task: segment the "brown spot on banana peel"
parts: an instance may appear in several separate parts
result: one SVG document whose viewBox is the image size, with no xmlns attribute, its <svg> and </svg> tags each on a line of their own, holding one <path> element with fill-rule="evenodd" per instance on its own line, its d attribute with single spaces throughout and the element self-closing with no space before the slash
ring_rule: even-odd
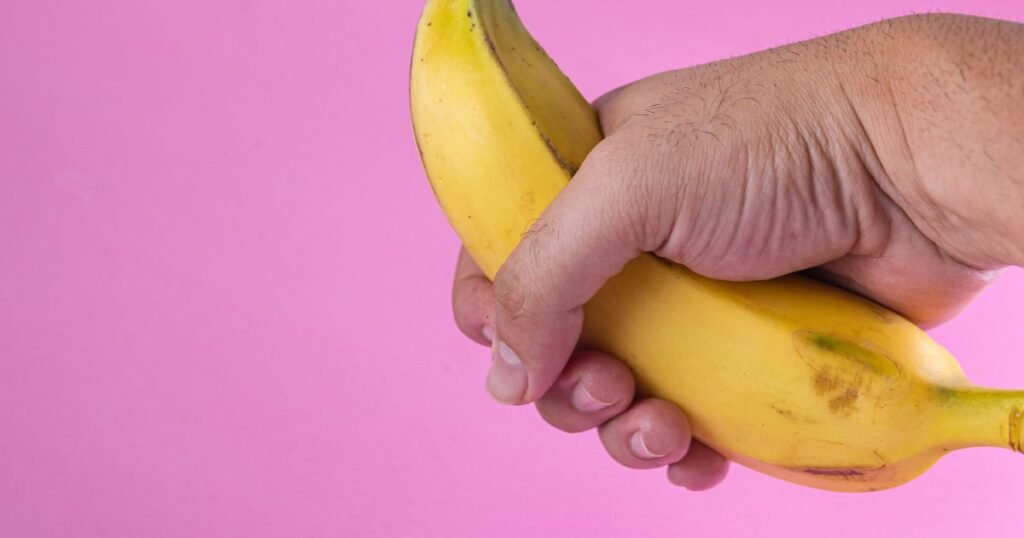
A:
<svg viewBox="0 0 1024 538">
<path fill-rule="evenodd" d="M 805 467 L 795 468 L 793 469 L 806 474 L 818 476 L 835 477 L 847 481 L 861 481 L 868 482 L 876 480 L 879 474 L 888 469 L 885 463 L 875 467 Z"/>
<path fill-rule="evenodd" d="M 813 380 L 815 392 L 820 396 L 828 398 L 829 410 L 838 415 L 850 415 L 854 410 L 864 384 L 864 377 L 859 375 L 852 376 L 834 373 L 828 366 L 815 370 Z"/>
<path fill-rule="evenodd" d="M 827 400 L 829 410 L 836 415 L 848 416 L 856 411 L 859 398 L 868 390 L 873 378 L 880 376 L 900 376 L 900 368 L 892 359 L 861 344 L 838 336 L 808 331 L 801 331 L 794 334 L 794 339 L 796 351 L 812 370 L 811 382 L 815 393 Z"/>
<path fill-rule="evenodd" d="M 840 384 L 836 377 L 831 373 L 831 369 L 826 367 L 819 370 L 815 370 L 814 381 L 815 392 L 820 395 L 825 395 L 835 390 L 840 387 Z"/>
<path fill-rule="evenodd" d="M 776 413 L 783 418 L 794 423 L 807 424 L 817 424 L 819 421 L 804 415 L 802 415 L 795 411 L 784 406 L 784 404 L 769 404 L 769 407 Z"/>
<path fill-rule="evenodd" d="M 831 411 L 837 414 L 845 410 L 853 408 L 859 397 L 859 393 L 858 388 L 846 387 L 840 395 L 829 400 L 829 406 Z"/>
<path fill-rule="evenodd" d="M 790 410 L 774 405 L 769 405 L 776 413 L 785 418 L 792 421 L 796 421 L 796 417 L 794 413 Z"/>
<path fill-rule="evenodd" d="M 863 476 L 866 472 L 864 470 L 852 468 L 802 468 L 801 471 L 808 474 L 841 477 L 847 479 Z"/>
</svg>

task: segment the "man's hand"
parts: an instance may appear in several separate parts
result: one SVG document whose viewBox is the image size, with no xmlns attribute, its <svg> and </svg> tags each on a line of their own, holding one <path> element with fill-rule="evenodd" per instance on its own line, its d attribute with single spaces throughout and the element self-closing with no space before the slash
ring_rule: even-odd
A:
<svg viewBox="0 0 1024 538">
<path fill-rule="evenodd" d="M 536 403 L 544 419 L 570 433 L 599 427 L 601 439 L 612 457 L 629 467 L 646 468 L 668 465 L 671 481 L 693 489 L 705 489 L 720 481 L 728 467 L 724 458 L 691 439 L 687 417 L 671 403 L 656 399 L 634 400 L 634 379 L 625 364 L 603 353 L 575 350 L 583 322 L 582 306 L 631 259 L 648 251 L 712 278 L 738 281 L 766 279 L 801 270 L 871 298 L 928 327 L 951 318 L 993 278 L 998 266 L 1024 263 L 1024 29 L 1017 24 L 958 16 L 913 16 L 727 61 L 654 76 L 608 94 L 596 103 L 606 136 L 574 178 L 531 229 L 491 284 L 464 252 L 459 260 L 454 291 L 455 316 L 464 333 L 481 343 L 492 343 L 493 359 L 486 387 L 497 400 L 511 404 Z"/>
</svg>

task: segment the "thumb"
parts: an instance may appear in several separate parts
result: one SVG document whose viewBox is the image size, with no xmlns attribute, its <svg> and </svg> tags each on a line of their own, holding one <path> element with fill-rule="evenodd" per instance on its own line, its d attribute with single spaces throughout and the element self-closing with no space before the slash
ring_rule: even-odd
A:
<svg viewBox="0 0 1024 538">
<path fill-rule="evenodd" d="M 496 330 L 491 367 L 487 380 L 487 388 L 494 398 L 503 403 L 520 404 L 535 401 L 550 388 L 567 362 L 579 339 L 583 320 L 582 306 L 594 296 L 601 286 L 641 252 L 644 238 L 636 231 L 648 228 L 636 215 L 648 212 L 627 210 L 644 207 L 637 198 L 639 189 L 630 189 L 623 173 L 629 170 L 628 161 L 613 159 L 607 138 L 588 157 L 579 171 L 530 229 L 495 277 Z"/>
</svg>

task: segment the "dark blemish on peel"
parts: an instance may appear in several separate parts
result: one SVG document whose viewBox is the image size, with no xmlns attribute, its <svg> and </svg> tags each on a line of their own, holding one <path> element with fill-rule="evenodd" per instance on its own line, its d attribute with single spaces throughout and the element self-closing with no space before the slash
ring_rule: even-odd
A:
<svg viewBox="0 0 1024 538">
<path fill-rule="evenodd" d="M 796 351 L 810 366 L 809 380 L 815 393 L 822 398 L 832 413 L 839 416 L 847 416 L 858 411 L 860 396 L 870 393 L 871 386 L 876 379 L 888 386 L 897 382 L 901 375 L 901 367 L 886 355 L 874 351 L 860 342 L 828 334 L 808 332 L 797 332 L 795 336 Z M 883 402 L 871 402 L 876 407 L 882 406 Z M 888 312 L 880 309 L 877 315 L 883 315 Z M 840 363 L 830 362 L 839 359 Z"/>
<path fill-rule="evenodd" d="M 800 470 L 808 474 L 815 475 L 840 477 L 846 479 L 850 479 L 863 476 L 866 472 L 859 469 L 847 468 L 805 468 Z"/>
<path fill-rule="evenodd" d="M 818 393 L 820 395 L 833 391 L 841 385 L 838 381 L 831 373 L 828 369 L 823 369 L 815 372 L 814 383 L 815 389 Z"/>
<path fill-rule="evenodd" d="M 795 416 L 793 412 L 787 409 L 782 408 L 775 405 L 769 406 L 777 413 L 782 416 L 790 420 L 794 420 Z"/>
<path fill-rule="evenodd" d="M 856 402 L 859 397 L 859 393 L 858 389 L 851 387 L 847 387 L 841 394 L 829 400 L 829 408 L 835 413 L 851 408 Z"/>
<path fill-rule="evenodd" d="M 813 380 L 815 392 L 820 396 L 830 396 L 828 402 L 829 408 L 833 413 L 845 415 L 853 411 L 860 395 L 860 387 L 863 381 L 859 378 L 853 379 L 841 379 L 828 368 L 824 368 L 815 372 Z"/>
</svg>

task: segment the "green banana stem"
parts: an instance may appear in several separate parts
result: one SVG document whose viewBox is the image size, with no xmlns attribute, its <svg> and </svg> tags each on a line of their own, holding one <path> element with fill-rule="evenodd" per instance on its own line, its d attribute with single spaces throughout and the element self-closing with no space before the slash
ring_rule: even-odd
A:
<svg viewBox="0 0 1024 538">
<path fill-rule="evenodd" d="M 1022 430 L 1024 423 L 1024 391 L 993 389 L 977 387 L 939 389 L 944 405 L 944 426 L 948 439 L 943 448 L 953 449 L 984 446 L 1001 447 L 1024 453 Z"/>
</svg>

